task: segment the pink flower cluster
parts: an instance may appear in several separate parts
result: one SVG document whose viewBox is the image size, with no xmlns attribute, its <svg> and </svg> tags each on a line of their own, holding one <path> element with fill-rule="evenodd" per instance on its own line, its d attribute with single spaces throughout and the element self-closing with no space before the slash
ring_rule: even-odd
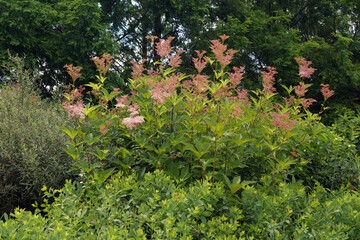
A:
<svg viewBox="0 0 360 240">
<path fill-rule="evenodd" d="M 295 92 L 298 97 L 302 97 L 306 95 L 305 94 L 308 90 L 305 89 L 307 88 L 311 85 L 309 84 L 304 84 L 303 82 L 299 82 L 301 83 L 297 86 L 295 86 Z"/>
<path fill-rule="evenodd" d="M 284 96 L 283 100 L 284 99 L 287 106 L 291 106 L 294 102 L 295 96 L 290 96 L 289 98 L 285 98 Z"/>
<path fill-rule="evenodd" d="M 67 68 L 67 71 L 68 73 L 71 77 L 74 83 L 81 75 L 80 72 L 82 68 L 80 67 L 74 67 L 73 64 L 67 65 L 68 64 L 64 65 L 64 68 Z"/>
<path fill-rule="evenodd" d="M 70 116 L 71 117 L 79 117 L 83 119 L 85 118 L 84 110 L 85 106 L 82 100 L 80 100 L 75 103 L 76 104 L 72 104 L 69 102 L 64 102 L 63 105 L 64 109 L 66 109 Z"/>
<path fill-rule="evenodd" d="M 176 87 L 178 87 L 180 83 L 179 78 L 184 74 L 178 73 L 174 73 L 164 81 L 159 81 L 155 83 L 152 82 L 154 81 L 149 81 L 149 86 L 151 89 L 150 91 L 152 99 L 154 99 L 157 104 L 161 104 L 165 103 L 166 99 L 166 98 L 170 97 L 172 93 L 176 91 Z"/>
<path fill-rule="evenodd" d="M 229 72 L 227 73 L 229 78 L 231 87 L 234 88 L 238 86 L 243 78 L 244 70 L 246 68 L 242 67 L 238 68 L 239 67 L 233 67 L 234 72 L 232 73 Z"/>
<path fill-rule="evenodd" d="M 329 85 L 327 84 L 321 84 L 320 86 L 322 87 L 321 92 L 325 100 L 325 101 L 329 98 L 334 95 L 334 90 L 330 90 L 329 87 Z"/>
<path fill-rule="evenodd" d="M 291 153 L 293 157 L 299 157 L 300 155 L 301 154 L 297 153 L 295 148 L 292 148 L 292 149 Z"/>
<path fill-rule="evenodd" d="M 212 51 L 215 55 L 217 60 L 220 64 L 222 69 L 223 69 L 228 65 L 230 64 L 235 53 L 239 52 L 233 49 L 228 49 L 227 51 L 227 46 L 223 44 L 218 40 L 211 40 L 212 45 L 210 47 Z M 229 36 L 224 35 L 222 36 L 221 37 L 223 43 L 228 37 Z"/>
<path fill-rule="evenodd" d="M 203 58 L 203 57 L 206 52 L 207 51 L 203 51 L 201 52 L 197 50 L 194 51 L 197 53 L 198 58 L 192 58 L 194 64 L 196 69 L 198 72 L 200 74 L 206 66 L 208 62 L 208 58 Z"/>
<path fill-rule="evenodd" d="M 132 67 L 132 79 L 135 80 L 140 77 L 142 77 L 142 73 L 146 70 L 145 69 L 143 65 L 146 61 L 146 59 L 143 59 L 140 64 L 137 63 L 133 61 L 131 61 Z"/>
<path fill-rule="evenodd" d="M 121 121 L 124 125 L 130 129 L 134 129 L 135 128 L 140 124 L 144 122 L 145 122 L 145 120 L 143 116 L 137 116 L 135 117 L 130 117 L 122 119 Z"/>
<path fill-rule="evenodd" d="M 291 129 L 297 122 L 297 120 L 291 119 L 290 118 L 290 114 L 288 113 L 284 113 L 280 114 L 273 112 L 272 115 L 273 115 L 273 119 L 271 123 L 272 126 L 277 127 L 286 131 L 292 130 Z"/>
<path fill-rule="evenodd" d="M 267 67 L 267 68 L 269 72 L 263 71 L 261 72 L 263 80 L 263 87 L 264 87 L 263 91 L 264 95 L 269 95 L 273 94 L 276 90 L 273 86 L 273 85 L 275 81 L 274 75 L 277 73 L 275 68 L 273 67 Z"/>
<path fill-rule="evenodd" d="M 127 107 L 130 103 L 130 98 L 129 100 L 128 95 L 124 95 L 116 99 L 117 103 L 115 106 L 117 108 L 123 108 Z"/>
<path fill-rule="evenodd" d="M 299 73 L 300 77 L 303 77 L 308 78 L 314 73 L 316 69 L 308 66 L 312 63 L 311 61 L 307 61 L 303 58 L 302 57 L 300 58 L 295 58 L 299 65 Z"/>
<path fill-rule="evenodd" d="M 309 98 L 310 99 L 303 98 L 305 99 L 302 99 L 301 105 L 302 105 L 304 109 L 305 109 L 309 108 L 312 103 L 317 102 L 315 99 Z"/>
<path fill-rule="evenodd" d="M 237 88 L 241 81 L 243 77 L 243 72 L 244 68 L 243 67 L 237 68 L 239 67 L 233 67 L 234 72 L 232 73 L 229 72 L 227 73 L 229 77 L 230 82 L 228 85 L 224 85 L 218 90 L 214 93 L 214 96 L 218 98 L 230 97 L 236 88 Z"/>
<path fill-rule="evenodd" d="M 108 70 L 110 66 L 113 62 L 112 60 L 114 57 L 109 54 L 105 53 L 102 56 L 102 58 L 95 57 L 91 58 L 94 62 L 97 68 L 100 73 L 100 74 L 105 75 Z"/>
<path fill-rule="evenodd" d="M 190 76 L 192 80 L 187 80 L 183 82 L 182 87 L 182 91 L 185 92 L 185 91 L 190 92 L 194 95 L 198 96 L 201 98 L 205 96 L 208 89 L 206 85 L 209 84 L 208 76 L 204 75 L 196 74 L 198 75 L 190 75 Z"/>
<path fill-rule="evenodd" d="M 109 125 L 113 122 L 107 121 L 105 121 L 105 125 L 100 125 L 99 128 L 100 133 L 104 135 L 109 131 Z"/>
<path fill-rule="evenodd" d="M 83 96 L 82 91 L 86 89 L 84 87 L 80 85 L 79 87 L 72 90 L 71 91 L 70 93 L 66 93 L 65 96 L 66 97 L 68 101 L 72 102 L 72 103 Z"/>
<path fill-rule="evenodd" d="M 182 62 L 180 55 L 186 51 L 183 50 L 178 50 L 177 49 L 176 54 L 175 56 L 169 56 L 170 62 L 171 63 L 169 63 L 171 67 L 175 68 L 179 67 Z"/>
<path fill-rule="evenodd" d="M 85 118 L 84 112 L 84 108 L 85 106 L 80 98 L 82 97 L 82 92 L 85 88 L 81 86 L 78 87 L 80 88 L 77 88 L 73 89 L 70 93 L 66 93 L 65 96 L 66 97 L 68 101 L 62 104 L 65 110 L 69 113 L 70 117 L 79 117 L 83 119 Z"/>
<path fill-rule="evenodd" d="M 251 105 L 251 103 L 248 98 L 248 90 L 244 89 L 236 89 L 236 91 L 237 95 L 235 97 L 231 98 L 230 97 L 230 101 L 235 102 L 239 102 L 239 104 L 234 107 L 232 115 L 236 117 L 239 117 L 243 112 L 242 108 L 241 107 L 245 105 Z"/>
<path fill-rule="evenodd" d="M 157 53 L 160 57 L 165 57 L 169 55 L 173 48 L 170 45 L 171 41 L 176 38 L 174 37 L 170 37 L 165 40 L 163 39 L 159 39 L 159 41 L 154 44 L 157 46 L 155 46 Z"/>
<path fill-rule="evenodd" d="M 123 96 L 116 99 L 117 103 L 115 106 L 115 107 L 120 108 L 127 108 L 127 111 L 130 112 L 130 117 L 125 118 L 120 120 L 127 128 L 132 129 L 136 128 L 139 124 L 143 123 L 145 120 L 143 116 L 135 116 L 139 114 L 138 107 L 139 109 L 139 105 L 138 104 L 130 105 L 130 99 L 128 98 L 128 94 Z"/>
</svg>

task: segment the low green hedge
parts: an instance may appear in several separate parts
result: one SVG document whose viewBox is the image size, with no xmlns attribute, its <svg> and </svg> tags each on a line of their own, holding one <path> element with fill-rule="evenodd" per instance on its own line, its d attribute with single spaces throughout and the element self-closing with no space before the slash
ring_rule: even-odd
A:
<svg viewBox="0 0 360 240">
<path fill-rule="evenodd" d="M 351 192 L 348 187 L 344 187 L 339 190 L 330 192 L 326 189 L 319 185 L 312 192 L 307 193 L 306 188 L 298 182 L 290 183 L 282 183 L 278 186 L 270 186 L 271 179 L 266 177 L 262 179 L 262 183 L 255 187 L 248 187 L 243 191 L 241 201 L 244 218 L 243 218 L 245 230 L 249 235 L 256 236 L 256 239 L 357 239 L 360 234 L 360 202 L 359 193 L 356 191 Z"/>
<path fill-rule="evenodd" d="M 111 180 L 102 184 L 91 178 L 83 184 L 68 181 L 63 189 L 59 191 L 49 191 L 44 194 L 49 197 L 56 196 L 53 204 L 47 204 L 45 208 L 46 216 L 18 210 L 12 215 L 15 219 L 10 219 L 5 222 L 0 222 L 0 237 L 7 239 L 143 239 L 236 239 L 242 234 L 239 230 L 239 226 L 242 215 L 240 210 L 227 201 L 223 186 L 219 184 L 211 184 L 205 180 L 202 184 L 198 182 L 186 188 L 176 187 L 172 180 L 159 171 L 151 174 L 146 174 L 144 180 L 138 181 L 134 175 L 124 177 L 119 174 L 114 175 Z"/>
<path fill-rule="evenodd" d="M 360 234 L 360 199 L 357 192 L 351 192 L 344 188 L 338 191 L 328 192 L 320 186 L 311 193 L 307 194 L 304 186 L 297 182 L 291 183 L 282 183 L 277 186 L 269 184 L 270 178 L 264 178 L 258 186 L 245 188 L 242 193 L 238 195 L 240 201 L 230 198 L 222 183 L 197 182 L 188 186 L 179 187 L 167 176 L 163 172 L 156 170 L 155 172 L 146 174 L 144 179 L 138 180 L 135 174 L 124 176 L 118 173 L 103 182 L 93 175 L 82 183 L 75 183 L 68 181 L 62 190 L 45 190 L 45 203 L 49 197 L 55 202 L 44 204 L 43 217 L 39 211 L 33 213 L 18 209 L 10 217 L 6 215 L 4 221 L 0 223 L 0 237 L 4 239 L 356 239 Z"/>
</svg>

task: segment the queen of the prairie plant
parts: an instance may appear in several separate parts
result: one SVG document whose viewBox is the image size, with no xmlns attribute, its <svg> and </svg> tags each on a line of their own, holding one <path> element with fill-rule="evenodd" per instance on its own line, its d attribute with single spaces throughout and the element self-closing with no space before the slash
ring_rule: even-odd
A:
<svg viewBox="0 0 360 240">
<path fill-rule="evenodd" d="M 143 65 L 146 61 L 146 59 L 143 59 L 140 64 L 137 63 L 133 61 L 131 61 L 132 67 L 132 79 L 134 80 L 138 78 L 138 77 L 142 77 L 142 73 L 146 70 L 145 69 Z"/>
<path fill-rule="evenodd" d="M 308 66 L 312 63 L 311 61 L 307 61 L 303 58 L 302 57 L 300 58 L 295 58 L 298 63 L 300 67 L 299 72 L 299 76 L 305 78 L 310 78 L 310 76 L 314 73 L 316 69 Z"/>
<path fill-rule="evenodd" d="M 83 100 L 79 100 L 75 103 L 65 102 L 63 104 L 64 109 L 68 111 L 70 117 L 78 117 L 83 119 L 85 118 L 84 111 L 85 106 L 83 102 Z"/>
<path fill-rule="evenodd" d="M 307 88 L 311 85 L 309 84 L 305 84 L 302 82 L 301 81 L 299 85 L 294 87 L 296 95 L 298 96 L 296 97 L 301 97 L 305 96 L 306 92 L 308 92 Z"/>
<path fill-rule="evenodd" d="M 116 99 L 115 108 L 111 109 L 94 106 L 86 106 L 83 113 L 89 120 L 85 123 L 91 126 L 87 130 L 96 129 L 97 136 L 88 137 L 104 144 L 102 151 L 107 152 L 107 144 L 112 142 L 118 150 L 114 156 L 120 156 L 121 168 L 127 165 L 141 171 L 157 168 L 161 168 L 167 171 L 180 182 L 190 179 L 204 179 L 206 175 L 218 180 L 224 175 L 230 178 L 240 177 L 250 180 L 256 180 L 265 174 L 271 174 L 275 181 L 286 178 L 296 170 L 299 163 L 298 159 L 294 159 L 293 148 L 302 156 L 302 149 L 307 149 L 306 140 L 312 137 L 312 131 L 307 123 L 307 116 L 316 119 L 316 115 L 311 115 L 307 108 L 316 100 L 304 97 L 310 84 L 300 82 L 298 86 L 287 88 L 289 94 L 284 104 L 275 101 L 276 90 L 274 86 L 276 70 L 272 66 L 261 72 L 263 85 L 262 89 L 251 92 L 241 87 L 245 72 L 243 67 L 234 67 L 226 72 L 236 50 L 228 49 L 224 42 L 228 36 L 221 36 L 221 40 L 213 40 L 210 47 L 216 59 L 207 58 L 205 51 L 196 51 L 197 58 L 192 58 L 197 74 L 187 75 L 178 71 L 178 67 L 181 62 L 180 55 L 184 50 L 174 51 L 170 44 L 173 38 L 163 39 L 156 43 L 156 49 L 163 62 L 156 62 L 154 69 L 145 69 L 143 60 L 138 63 L 132 62 L 132 79 L 129 80 L 130 94 L 119 96 L 119 90 L 110 92 L 102 90 L 105 78 L 101 69 L 99 79 L 104 80 L 99 84 L 87 84 L 98 91 L 102 106 L 110 106 L 112 98 Z M 301 77 L 304 70 L 310 63 L 302 58 L 299 64 Z M 202 71 L 208 64 L 212 68 L 214 75 L 207 75 Z M 330 97 L 332 92 L 324 87 L 325 96 Z M 80 138 L 94 133 L 77 133 Z M 84 151 L 74 157 L 87 156 Z M 176 152 L 177 159 L 172 158 Z M 79 140 L 75 145 L 83 143 Z M 100 63 L 97 68 L 102 68 Z"/>
<path fill-rule="evenodd" d="M 105 75 L 109 68 L 113 62 L 112 58 L 113 59 L 114 57 L 109 54 L 105 53 L 102 56 L 102 58 L 96 57 L 91 58 L 94 62 L 98 70 L 101 75 Z"/>
<path fill-rule="evenodd" d="M 66 65 L 68 64 L 64 65 L 64 68 L 67 68 L 67 71 L 68 73 L 71 77 L 74 83 L 81 75 L 80 72 L 82 68 L 80 67 L 76 67 L 72 65 L 74 64 Z"/>
<path fill-rule="evenodd" d="M 160 39 L 160 41 L 156 42 L 155 46 L 157 53 L 160 57 L 168 57 L 171 52 L 173 48 L 170 45 L 172 40 L 176 38 L 172 37 L 170 37 L 165 40 L 164 39 Z"/>
<path fill-rule="evenodd" d="M 301 105 L 302 105 L 304 109 L 308 109 L 312 103 L 317 102 L 315 99 L 309 98 L 304 98 L 303 100 L 302 98 Z"/>
<path fill-rule="evenodd" d="M 210 47 L 213 53 L 215 54 L 216 58 L 216 59 L 220 64 L 222 70 L 231 63 L 232 60 L 235 53 L 239 52 L 238 51 L 233 49 L 227 49 L 227 46 L 223 44 L 218 40 L 213 40 L 211 41 L 212 45 Z"/>
<path fill-rule="evenodd" d="M 132 129 L 136 128 L 139 124 L 143 123 L 145 120 L 143 116 L 131 116 L 133 117 L 128 117 L 121 120 L 121 121 L 127 128 Z"/>
<path fill-rule="evenodd" d="M 329 98 L 334 95 L 335 91 L 334 93 L 334 90 L 330 90 L 329 87 L 329 85 L 327 84 L 322 84 L 319 86 L 323 87 L 321 89 L 321 94 L 322 92 L 325 101 Z"/>
<path fill-rule="evenodd" d="M 179 49 L 181 50 L 176 50 L 176 55 L 174 56 L 169 56 L 170 61 L 169 64 L 171 67 L 175 68 L 179 67 L 182 62 L 181 57 L 180 55 L 186 51 L 184 50 L 183 50 Z"/>
<path fill-rule="evenodd" d="M 192 58 L 192 60 L 196 69 L 199 75 L 201 73 L 206 66 L 208 62 L 209 59 L 207 58 L 203 58 L 203 57 L 206 52 L 207 51 L 202 51 L 200 52 L 199 50 L 195 50 L 196 54 L 197 54 L 198 58 Z"/>
<path fill-rule="evenodd" d="M 267 67 L 268 71 L 269 72 L 263 71 L 261 72 L 262 76 L 263 86 L 263 91 L 264 95 L 271 95 L 277 90 L 273 87 L 275 80 L 275 79 L 274 75 L 277 73 L 275 68 L 273 67 Z"/>
<path fill-rule="evenodd" d="M 273 119 L 271 123 L 274 127 L 277 127 L 286 131 L 290 131 L 293 126 L 297 123 L 297 120 L 293 119 L 290 119 L 290 115 L 289 113 L 285 113 L 279 114 L 275 112 L 273 112 L 272 115 L 273 115 Z"/>
</svg>

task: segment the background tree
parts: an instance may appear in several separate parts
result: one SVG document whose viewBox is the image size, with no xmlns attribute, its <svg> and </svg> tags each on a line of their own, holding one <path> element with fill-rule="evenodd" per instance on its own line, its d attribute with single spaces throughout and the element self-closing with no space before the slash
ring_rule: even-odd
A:
<svg viewBox="0 0 360 240">
<path fill-rule="evenodd" d="M 184 49 L 182 71 L 188 70 L 192 64 L 193 50 L 202 49 L 209 51 L 210 40 L 214 39 L 223 34 L 231 36 L 226 44 L 239 51 L 232 64 L 246 67 L 243 83 L 247 88 L 259 86 L 260 72 L 267 66 L 277 67 L 279 73 L 276 77 L 276 89 L 281 90 L 280 84 L 288 84 L 297 85 L 299 81 L 297 62 L 293 58 L 302 56 L 313 62 L 312 66 L 317 69 L 310 82 L 319 88 L 320 83 L 328 83 L 336 92 L 332 105 L 338 108 L 357 106 L 360 85 L 359 80 L 360 41 L 359 37 L 360 17 L 360 0 L 339 0 L 333 1 L 299 0 L 292 1 L 286 0 L 188 0 L 181 1 L 165 0 L 25 0 L 0 0 L 0 63 L 5 64 L 7 57 L 6 50 L 27 56 L 26 67 L 31 68 L 38 67 L 43 75 L 43 85 L 54 85 L 58 82 L 65 83 L 67 79 L 63 65 L 71 63 L 83 67 L 81 82 L 91 81 L 95 71 L 93 64 L 89 58 L 107 52 L 115 56 L 115 63 L 112 68 L 112 86 L 118 86 L 131 77 L 131 60 L 139 61 L 146 58 L 151 67 L 151 62 L 159 59 L 152 50 L 150 43 L 145 37 L 152 34 L 159 38 L 176 37 L 172 44 L 177 49 Z M 311 97 L 316 98 L 318 93 L 314 90 Z"/>
<path fill-rule="evenodd" d="M 21 1 L 13 0 L 0 0 L 0 59 L 1 65 L 5 64 L 8 58 L 7 49 L 13 54 L 17 54 L 26 56 L 26 67 L 30 69 L 38 68 L 42 76 L 42 87 L 44 92 L 46 91 L 45 86 L 53 86 L 58 82 L 62 84 L 67 82 L 68 78 L 65 74 L 63 66 L 71 63 L 83 67 L 83 79 L 94 76 L 95 70 L 93 66 L 90 62 L 90 57 L 106 52 L 114 53 L 114 46 L 110 32 L 106 31 L 108 26 L 101 21 L 101 10 L 97 1 L 91 0 L 25 0 Z"/>
<path fill-rule="evenodd" d="M 317 69 L 309 83 L 316 86 L 310 96 L 317 98 L 321 83 L 328 83 L 337 92 L 332 102 L 333 111 L 329 111 L 331 118 L 339 110 L 345 108 L 355 109 L 358 105 L 359 89 L 359 39 L 358 35 L 359 27 L 359 1 L 302 1 L 281 1 L 255 0 L 253 1 L 238 1 L 242 8 L 231 8 L 240 10 L 229 11 L 219 19 L 220 33 L 224 33 L 230 36 L 229 44 L 236 49 L 241 49 L 242 56 L 238 57 L 236 63 L 245 66 L 250 85 L 256 83 L 259 78 L 259 70 L 269 65 L 275 67 L 279 70 L 277 76 L 277 83 L 297 85 L 299 81 L 297 73 L 298 69 L 294 57 L 302 56 L 313 62 L 312 66 Z"/>
</svg>

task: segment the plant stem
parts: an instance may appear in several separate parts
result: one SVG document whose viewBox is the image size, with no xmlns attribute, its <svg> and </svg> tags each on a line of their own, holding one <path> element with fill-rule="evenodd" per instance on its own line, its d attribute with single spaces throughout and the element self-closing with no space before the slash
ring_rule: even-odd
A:
<svg viewBox="0 0 360 240">
<path fill-rule="evenodd" d="M 215 136 L 215 151 L 214 156 L 213 167 L 213 171 L 212 182 L 214 183 L 215 168 L 216 157 L 217 153 L 217 136 Z"/>
</svg>

